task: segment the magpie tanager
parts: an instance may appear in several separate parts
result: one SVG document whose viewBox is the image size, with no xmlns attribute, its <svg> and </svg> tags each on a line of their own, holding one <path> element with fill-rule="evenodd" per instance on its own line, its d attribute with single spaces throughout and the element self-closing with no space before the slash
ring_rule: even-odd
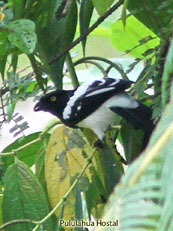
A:
<svg viewBox="0 0 173 231">
<path fill-rule="evenodd" d="M 35 106 L 34 109 L 36 111 L 44 111 L 49 112 L 55 116 L 56 116 L 66 125 L 73 128 L 83 127 L 84 128 L 90 128 L 96 133 L 100 140 L 104 140 L 105 132 L 109 125 L 113 123 L 115 119 L 117 114 L 121 116 L 130 123 L 136 128 L 142 129 L 146 134 L 150 134 L 153 128 L 153 124 L 151 118 L 152 113 L 151 109 L 135 99 L 125 91 L 134 82 L 126 80 L 110 78 L 103 78 L 105 79 L 90 81 L 85 83 L 73 90 L 59 90 L 53 91 L 43 96 Z"/>
</svg>

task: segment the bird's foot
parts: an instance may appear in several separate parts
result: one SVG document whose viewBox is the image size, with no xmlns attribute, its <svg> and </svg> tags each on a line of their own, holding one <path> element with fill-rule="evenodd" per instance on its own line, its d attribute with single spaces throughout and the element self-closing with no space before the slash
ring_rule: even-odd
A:
<svg viewBox="0 0 173 231">
<path fill-rule="evenodd" d="M 104 147 L 104 146 L 103 142 L 99 139 L 94 142 L 94 147 L 102 150 Z"/>
</svg>

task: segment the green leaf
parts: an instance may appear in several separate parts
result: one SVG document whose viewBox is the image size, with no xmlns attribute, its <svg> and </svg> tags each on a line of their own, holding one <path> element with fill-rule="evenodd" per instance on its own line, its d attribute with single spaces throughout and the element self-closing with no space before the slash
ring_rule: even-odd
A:
<svg viewBox="0 0 173 231">
<path fill-rule="evenodd" d="M 82 199 L 81 192 L 81 188 L 77 185 L 75 189 L 75 195 L 76 199 L 75 204 L 75 217 L 77 220 L 81 220 L 85 218 L 83 216 L 82 205 Z M 81 231 L 83 231 L 83 228 L 82 230 L 78 229 Z"/>
<path fill-rule="evenodd" d="M 35 174 L 38 180 L 42 186 L 45 191 L 47 192 L 46 184 L 45 175 L 45 152 L 44 151 L 40 152 L 37 156 L 36 154 L 35 163 Z"/>
<path fill-rule="evenodd" d="M 18 19 L 20 20 L 13 21 L 8 24 L 8 28 L 10 31 L 9 35 L 8 36 L 9 41 L 15 46 L 19 48 L 19 49 L 27 54 L 29 54 L 33 52 L 35 48 L 35 46 L 37 39 L 35 32 L 35 24 L 31 20 L 25 19 Z"/>
<path fill-rule="evenodd" d="M 17 52 L 12 54 L 11 64 L 13 68 L 13 72 L 15 73 L 17 68 L 18 62 L 18 56 Z"/>
<path fill-rule="evenodd" d="M 0 198 L 0 208 L 2 208 L 3 196 L 2 191 L 2 186 L 0 186 L 1 189 L 0 190 L 1 193 Z M 3 223 L 3 218 L 2 209 L 0 211 L 0 227 Z"/>
<path fill-rule="evenodd" d="M 170 31 L 169 27 L 171 26 L 172 14 L 171 12 L 169 13 L 173 8 L 173 2 L 169 0 L 165 0 L 161 2 L 153 0 L 145 0 L 145 2 L 136 0 L 130 0 L 127 7 L 130 12 L 137 18 L 146 26 L 152 30 L 157 36 L 161 37 L 165 34 L 165 28 L 169 28 L 167 32 L 169 33 Z"/>
<path fill-rule="evenodd" d="M 9 103 L 7 107 L 7 109 L 8 121 L 10 121 L 11 120 L 15 109 L 16 103 Z"/>
<path fill-rule="evenodd" d="M 72 41 L 74 37 L 76 29 L 77 21 L 77 6 L 76 1 L 72 1 L 67 15 L 59 20 L 56 19 L 55 16 L 49 13 L 48 16 L 47 22 L 43 28 L 42 21 L 37 21 L 38 17 L 35 19 L 37 27 L 37 31 L 38 41 L 36 49 L 37 52 L 44 65 L 44 71 L 51 76 L 52 80 L 57 88 L 62 88 L 63 67 L 64 65 L 65 57 L 63 57 L 53 62 L 49 63 L 49 61 L 57 55 L 66 49 Z M 41 1 L 39 7 L 43 7 Z M 54 10 L 56 10 L 56 6 L 52 6 Z M 40 12 L 40 17 L 42 17 L 42 12 Z M 59 4 L 63 3 L 59 0 Z M 47 1 L 46 4 L 45 8 L 47 8 Z M 47 34 L 50 36 L 45 36 L 45 34 Z"/>
<path fill-rule="evenodd" d="M 90 184 L 88 189 L 86 193 L 86 199 L 87 207 L 89 214 L 90 215 L 94 215 L 94 216 L 99 218 L 101 215 L 103 211 L 103 206 L 101 207 L 100 205 L 104 205 L 108 197 L 108 193 L 107 190 L 103 184 L 99 174 L 98 168 L 96 172 L 96 169 L 98 166 L 96 168 L 92 166 L 93 167 L 90 167 L 91 172 L 92 176 L 92 181 Z"/>
<path fill-rule="evenodd" d="M 5 56 L 0 56 L 0 72 L 2 76 L 2 80 L 4 80 L 4 74 L 7 60 L 7 55 L 3 55 Z"/>
<path fill-rule="evenodd" d="M 109 195 L 113 190 L 115 186 L 119 181 L 123 173 L 123 168 L 121 163 L 118 159 L 116 155 L 110 147 L 105 143 L 104 142 L 104 146 L 101 151 L 98 158 L 99 158 L 100 163 L 103 173 L 105 187 Z M 114 151 L 116 151 L 115 149 Z"/>
<path fill-rule="evenodd" d="M 0 39 L 1 43 L 0 44 L 0 48 L 1 56 L 6 55 L 7 55 L 8 51 L 10 48 L 10 44 L 7 38 L 8 34 L 9 33 L 5 30 L 1 30 L 3 31 L 0 31 Z"/>
<path fill-rule="evenodd" d="M 97 11 L 100 16 L 101 14 L 101 16 L 107 11 L 114 1 L 115 0 L 92 0 L 93 4 Z"/>
<path fill-rule="evenodd" d="M 91 18 L 93 11 L 93 5 L 91 0 L 82 0 L 80 10 L 80 35 L 83 35 L 87 30 L 89 26 Z M 88 38 L 86 38 L 82 40 L 83 53 L 85 57 L 85 53 L 86 39 Z"/>
<path fill-rule="evenodd" d="M 161 93 L 162 101 L 162 108 L 164 108 L 169 99 L 170 93 L 170 89 L 171 83 L 173 80 L 173 40 L 172 38 L 170 45 L 166 58 L 164 66 L 164 69 L 163 74 L 161 80 L 162 78 L 162 89 Z"/>
<path fill-rule="evenodd" d="M 113 45 L 115 48 L 121 50 L 119 51 L 127 52 L 134 56 L 142 59 L 144 56 L 143 57 L 144 52 L 150 49 L 154 48 L 159 45 L 159 38 L 150 30 L 138 20 L 133 16 L 131 16 L 126 19 L 126 24 L 125 31 L 122 21 L 120 20 L 111 25 L 111 30 L 112 32 L 111 37 L 111 41 Z"/>
<path fill-rule="evenodd" d="M 4 178 L 4 186 L 5 190 L 4 193 L 3 206 L 2 206 L 4 222 L 8 222 L 17 219 L 23 219 L 40 220 L 46 216 L 50 211 L 48 203 L 44 192 L 41 186 L 29 168 L 25 164 L 18 160 L 16 160 L 16 163 L 10 166 L 7 171 Z M 23 224 L 15 224 L 17 225 L 7 227 L 6 230 L 11 231 L 31 231 L 34 225 L 29 223 L 25 223 Z M 52 224 L 50 219 L 49 219 L 43 223 L 42 226 L 44 230 L 52 230 Z"/>
<path fill-rule="evenodd" d="M 151 138 L 148 146 L 151 148 L 158 140 L 159 138 L 166 130 L 170 125 L 172 121 L 173 123 L 173 116 L 172 118 L 173 112 L 173 106 L 172 108 L 173 100 L 173 85 L 171 85 L 170 94 L 170 101 L 165 108 L 166 109 L 162 112 L 162 116 L 159 123 L 154 132 L 153 136 Z"/>
<path fill-rule="evenodd" d="M 62 42 L 62 47 L 60 47 L 61 51 L 63 51 L 72 41 L 74 37 L 76 31 L 77 19 L 77 6 L 76 1 L 72 1 L 67 17 L 65 22 L 65 26 L 64 31 L 61 38 L 62 39 L 61 44 Z"/>
<path fill-rule="evenodd" d="M 7 57 L 10 51 L 10 43 L 7 38 L 8 34 L 8 32 L 4 30 L 3 30 L 1 31 L 0 32 L 0 55 L 1 53 L 0 58 L 0 72 L 2 76 L 2 79 L 4 79 L 4 75 L 6 63 L 7 61 Z"/>
<path fill-rule="evenodd" d="M 44 145 L 44 144 L 43 140 L 41 140 L 36 143 L 32 145 L 31 145 L 24 149 L 18 152 L 17 151 L 17 155 L 18 159 L 22 160 L 23 162 L 29 166 L 31 166 L 34 164 L 35 156 L 43 149 Z M 38 132 L 29 135 L 23 138 L 23 137 L 18 139 L 11 144 L 2 151 L 2 152 L 7 153 L 5 152 L 10 152 L 38 138 L 40 134 L 40 132 Z M 8 166 L 14 162 L 14 157 L 12 156 L 4 156 L 6 157 L 1 157 L 1 158 L 3 165 L 4 170 L 7 169 Z M 50 136 L 49 134 L 48 134 L 46 136 L 45 135 L 47 142 Z"/>
<path fill-rule="evenodd" d="M 124 26 L 124 30 L 125 28 L 127 16 L 127 11 L 126 13 L 127 9 L 127 5 L 129 1 L 130 0 L 125 0 L 123 6 L 122 13 L 121 14 L 121 18 Z"/>
<path fill-rule="evenodd" d="M 126 158 L 128 164 L 132 162 L 139 154 L 141 150 L 142 146 L 143 138 L 143 132 L 140 130 L 135 129 L 132 125 L 126 122 L 124 122 L 121 127 L 120 134 L 121 132 L 122 143 L 124 150 Z"/>
<path fill-rule="evenodd" d="M 8 0 L 8 2 L 11 6 L 12 5 L 13 10 L 14 14 L 14 18 L 17 19 L 25 16 L 25 4 L 26 4 L 25 0 Z"/>
</svg>

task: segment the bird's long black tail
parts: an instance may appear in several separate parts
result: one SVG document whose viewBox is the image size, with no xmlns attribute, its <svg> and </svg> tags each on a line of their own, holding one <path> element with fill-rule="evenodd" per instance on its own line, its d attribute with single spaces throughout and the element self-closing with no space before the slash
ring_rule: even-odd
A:
<svg viewBox="0 0 173 231">
<path fill-rule="evenodd" d="M 152 112 L 151 108 L 150 108 L 138 101 L 138 107 L 134 108 L 130 108 L 114 107 L 109 108 L 114 112 L 121 116 L 127 121 L 131 123 L 135 128 L 140 129 L 144 131 L 144 136 L 143 145 L 142 149 L 144 149 L 146 146 L 148 142 L 152 132 L 154 128 L 154 124 L 152 118 Z"/>
</svg>

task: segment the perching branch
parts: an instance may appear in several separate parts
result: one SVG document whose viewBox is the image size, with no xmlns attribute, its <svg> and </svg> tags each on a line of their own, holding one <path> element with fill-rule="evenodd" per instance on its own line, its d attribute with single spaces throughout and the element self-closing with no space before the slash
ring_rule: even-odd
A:
<svg viewBox="0 0 173 231">
<path fill-rule="evenodd" d="M 90 27 L 89 27 L 87 31 L 73 42 L 70 45 L 70 46 L 66 48 L 63 52 L 55 56 L 50 59 L 49 64 L 51 64 L 62 57 L 80 42 L 84 39 L 95 29 L 110 15 L 124 3 L 124 0 L 120 0 L 120 1 L 113 5 L 103 16 L 99 17 L 97 21 Z"/>
</svg>

